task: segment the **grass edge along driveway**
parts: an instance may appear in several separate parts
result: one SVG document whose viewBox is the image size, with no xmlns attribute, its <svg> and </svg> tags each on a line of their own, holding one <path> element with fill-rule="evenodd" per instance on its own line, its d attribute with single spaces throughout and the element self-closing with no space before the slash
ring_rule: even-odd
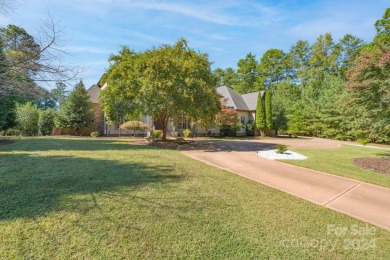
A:
<svg viewBox="0 0 390 260">
<path fill-rule="evenodd" d="M 293 148 L 292 150 L 308 157 L 306 160 L 279 160 L 279 161 L 295 165 L 320 171 L 345 177 L 373 184 L 385 187 L 390 188 L 390 176 L 367 169 L 362 168 L 353 164 L 353 158 L 363 158 L 370 157 L 379 158 L 383 157 L 387 158 L 390 157 L 390 150 L 370 148 L 366 147 L 346 145 L 342 145 L 338 148 L 318 149 L 311 149 Z"/>
</svg>

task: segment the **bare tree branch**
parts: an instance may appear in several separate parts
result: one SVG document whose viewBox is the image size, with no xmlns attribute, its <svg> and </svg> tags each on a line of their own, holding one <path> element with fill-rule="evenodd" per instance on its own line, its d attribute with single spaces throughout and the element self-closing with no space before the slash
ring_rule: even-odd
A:
<svg viewBox="0 0 390 260">
<path fill-rule="evenodd" d="M 20 90 L 25 90 L 25 88 L 20 88 L 21 85 L 26 83 L 26 79 L 16 79 L 12 76 L 22 72 L 28 76 L 29 80 L 36 83 L 48 82 L 68 82 L 76 79 L 81 71 L 79 67 L 73 66 L 64 62 L 69 54 L 62 49 L 61 42 L 63 35 L 63 31 L 57 22 L 54 21 L 50 14 L 49 14 L 47 19 L 43 21 L 37 31 L 34 41 L 39 47 L 39 48 L 30 49 L 23 54 L 25 54 L 22 59 L 8 60 L 6 66 L 6 70 L 0 71 L 0 79 L 3 83 L 0 83 L 0 93 L 6 91 L 17 88 Z M 15 80 L 20 82 L 15 84 Z"/>
</svg>

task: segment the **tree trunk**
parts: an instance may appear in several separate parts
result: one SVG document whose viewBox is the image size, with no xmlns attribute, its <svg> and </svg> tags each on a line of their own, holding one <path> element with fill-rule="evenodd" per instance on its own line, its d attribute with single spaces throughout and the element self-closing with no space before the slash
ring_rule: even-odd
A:
<svg viewBox="0 0 390 260">
<path fill-rule="evenodd" d="M 162 122 L 162 129 L 163 133 L 162 140 L 166 140 L 167 132 L 168 117 L 166 116 L 161 120 Z"/>
</svg>

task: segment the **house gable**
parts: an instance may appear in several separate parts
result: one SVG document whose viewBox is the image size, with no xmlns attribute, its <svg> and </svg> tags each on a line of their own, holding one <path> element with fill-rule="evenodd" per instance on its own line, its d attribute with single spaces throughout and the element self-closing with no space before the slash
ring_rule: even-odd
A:
<svg viewBox="0 0 390 260">
<path fill-rule="evenodd" d="M 241 95 L 230 88 L 225 86 L 217 87 L 217 91 L 223 98 L 227 98 L 227 106 L 231 107 L 236 110 L 245 111 L 255 111 L 256 109 L 259 92 L 254 92 Z M 264 97 L 264 91 L 261 91 L 261 96 Z"/>
<path fill-rule="evenodd" d="M 100 86 L 96 84 L 94 84 L 87 90 L 87 94 L 89 97 L 90 101 L 94 104 L 99 104 L 99 97 L 101 90 Z"/>
</svg>

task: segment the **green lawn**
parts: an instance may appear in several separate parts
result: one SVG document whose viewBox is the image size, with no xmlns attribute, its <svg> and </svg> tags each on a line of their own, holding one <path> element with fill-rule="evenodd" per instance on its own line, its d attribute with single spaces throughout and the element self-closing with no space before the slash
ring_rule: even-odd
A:
<svg viewBox="0 0 390 260">
<path fill-rule="evenodd" d="M 347 145 L 343 145 L 339 148 L 329 149 L 292 149 L 295 151 L 304 155 L 309 156 L 307 160 L 298 161 L 288 160 L 282 160 L 285 162 L 296 165 L 342 176 L 363 181 L 390 188 L 390 176 L 356 166 L 352 163 L 354 158 L 374 157 L 390 157 L 390 146 L 389 150 L 364 147 L 360 147 Z"/>
<path fill-rule="evenodd" d="M 178 152 L 131 144 L 127 139 L 44 139 L 33 138 L 16 140 L 15 144 L 0 146 L 0 259 L 42 258 L 47 259 L 131 259 L 138 258 L 159 259 L 163 258 L 202 259 L 308 259 L 390 259 L 390 232 L 314 204 L 222 170 L 191 159 Z M 345 234 L 327 233 L 328 225 L 349 229 Z M 357 235 L 353 234 L 355 228 L 370 229 L 374 233 Z M 351 242 L 356 246 L 352 249 Z"/>
</svg>

